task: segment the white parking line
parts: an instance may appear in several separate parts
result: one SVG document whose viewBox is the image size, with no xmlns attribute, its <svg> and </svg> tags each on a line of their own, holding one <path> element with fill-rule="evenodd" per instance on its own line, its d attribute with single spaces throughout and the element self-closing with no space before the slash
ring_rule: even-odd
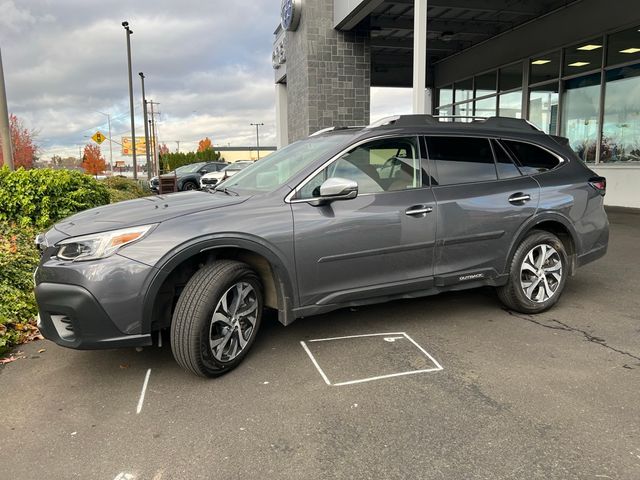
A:
<svg viewBox="0 0 640 480">
<path fill-rule="evenodd" d="M 435 366 L 435 368 L 408 371 L 348 381 L 337 383 L 332 383 L 322 369 L 312 353 L 304 341 L 300 342 L 307 354 L 327 385 L 334 386 L 341 386 L 362 383 L 377 380 L 415 374 L 434 372 L 444 370 L 438 361 L 416 342 L 405 332 L 393 332 L 391 333 L 379 333 L 356 335 L 337 337 L 308 340 L 308 343 L 369 337 L 382 336 L 384 341 L 392 343 L 400 339 L 405 338 L 418 348 Z"/>
<path fill-rule="evenodd" d="M 151 371 L 151 369 L 148 369 L 146 373 L 145 379 L 143 385 L 139 400 L 137 405 L 136 414 L 140 414 L 140 413 L 142 409 L 146 392 Z"/>
</svg>

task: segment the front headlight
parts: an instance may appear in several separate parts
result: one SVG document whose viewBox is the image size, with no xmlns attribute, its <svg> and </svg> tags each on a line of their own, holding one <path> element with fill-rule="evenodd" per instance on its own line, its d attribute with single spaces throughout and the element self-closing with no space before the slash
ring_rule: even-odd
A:
<svg viewBox="0 0 640 480">
<path fill-rule="evenodd" d="M 79 261 L 93 260 L 107 257 L 114 254 L 121 248 L 127 245 L 140 240 L 150 232 L 157 224 L 152 224 L 104 232 L 82 236 L 69 238 L 58 243 L 59 250 L 56 256 L 62 260 Z"/>
</svg>

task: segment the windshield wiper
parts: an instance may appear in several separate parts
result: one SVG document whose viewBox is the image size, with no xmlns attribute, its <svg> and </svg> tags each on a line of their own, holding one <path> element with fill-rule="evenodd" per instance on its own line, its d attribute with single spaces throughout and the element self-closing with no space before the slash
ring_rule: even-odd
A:
<svg viewBox="0 0 640 480">
<path fill-rule="evenodd" d="M 227 195 L 239 196 L 239 193 L 235 192 L 231 190 L 226 187 L 221 187 L 223 188 L 217 188 L 213 189 L 216 191 L 220 191 L 226 194 Z"/>
</svg>

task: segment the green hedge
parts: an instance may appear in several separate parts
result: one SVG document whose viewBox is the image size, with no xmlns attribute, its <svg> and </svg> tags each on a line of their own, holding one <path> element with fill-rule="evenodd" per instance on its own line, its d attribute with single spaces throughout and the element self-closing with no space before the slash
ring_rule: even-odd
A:
<svg viewBox="0 0 640 480">
<path fill-rule="evenodd" d="M 42 229 L 49 226 L 56 221 L 79 211 L 109 203 L 110 197 L 107 187 L 92 177 L 77 171 L 44 169 L 38 169 L 9 171 L 5 166 L 0 171 L 0 221 L 13 222 L 21 226 L 32 225 Z"/>
<path fill-rule="evenodd" d="M 119 201 L 128 200 L 148 196 L 152 194 L 151 190 L 146 182 L 115 176 L 103 180 L 102 183 L 107 187 L 109 194 L 111 203 L 115 203 Z"/>
<path fill-rule="evenodd" d="M 33 273 L 39 261 L 39 253 L 35 247 L 34 240 L 37 230 L 31 226 L 19 226 L 0 221 L 0 356 L 12 346 L 20 343 L 32 335 L 34 330 L 33 320 L 38 312 L 33 294 Z"/>
</svg>

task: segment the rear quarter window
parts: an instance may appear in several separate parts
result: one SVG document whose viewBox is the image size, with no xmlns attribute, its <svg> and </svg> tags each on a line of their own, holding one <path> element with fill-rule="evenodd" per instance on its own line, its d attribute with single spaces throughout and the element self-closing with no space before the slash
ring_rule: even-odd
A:
<svg viewBox="0 0 640 480">
<path fill-rule="evenodd" d="M 548 151 L 538 146 L 528 143 L 510 140 L 501 140 L 501 142 L 516 160 L 523 174 L 528 175 L 545 172 L 556 168 L 560 163 L 559 158 Z"/>
</svg>

